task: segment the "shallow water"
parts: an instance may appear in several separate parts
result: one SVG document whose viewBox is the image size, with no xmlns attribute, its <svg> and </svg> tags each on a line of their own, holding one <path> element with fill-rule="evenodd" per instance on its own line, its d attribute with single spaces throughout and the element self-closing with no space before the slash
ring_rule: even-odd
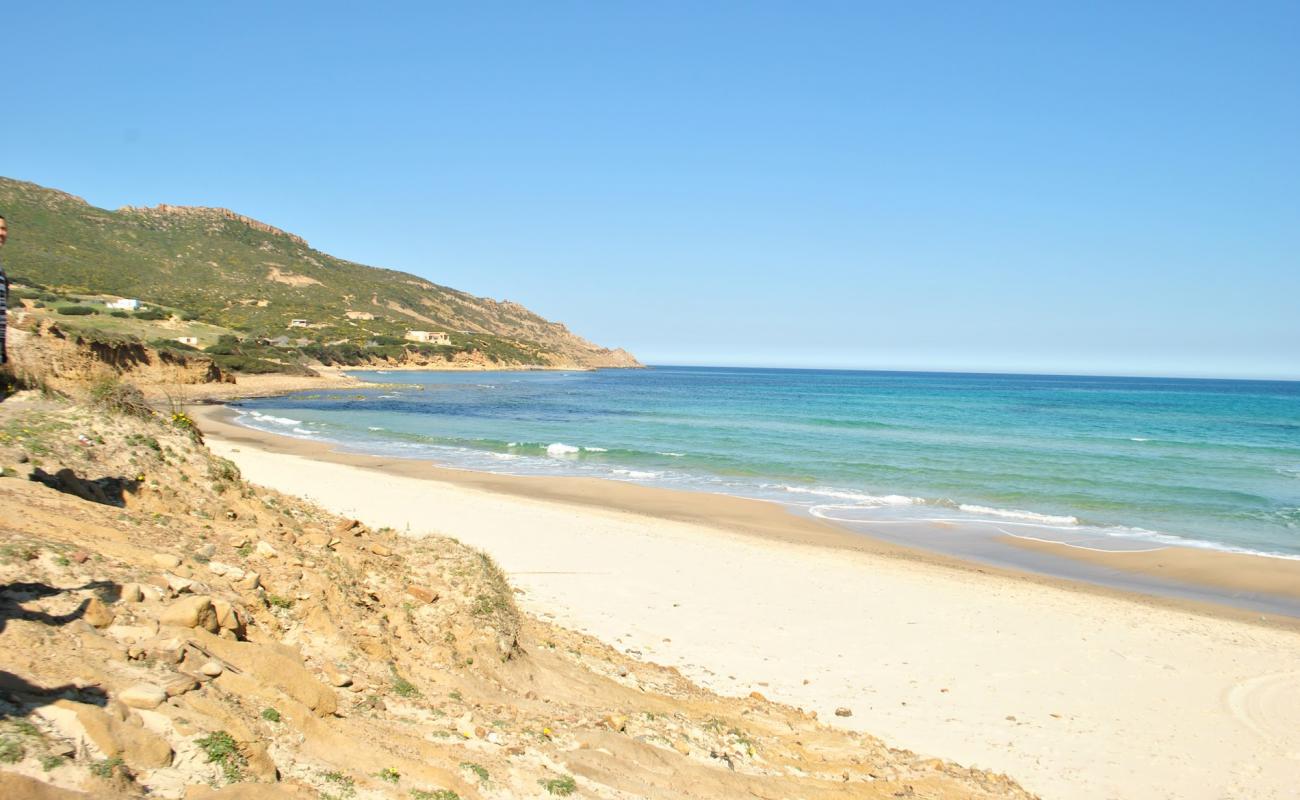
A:
<svg viewBox="0 0 1300 800">
<path fill-rule="evenodd" d="M 640 371 L 463 373 L 357 372 L 358 378 L 387 384 L 381 388 L 309 393 L 239 402 L 242 423 L 277 433 L 337 442 L 355 451 L 426 459 L 453 466 L 518 474 L 579 475 L 769 499 L 859 529 L 891 521 L 902 532 L 911 520 L 953 521 L 964 530 L 1022 535 L 1102 549 L 1139 549 L 1172 544 L 1300 557 L 1300 383 L 1296 382 L 661 367 Z"/>
</svg>

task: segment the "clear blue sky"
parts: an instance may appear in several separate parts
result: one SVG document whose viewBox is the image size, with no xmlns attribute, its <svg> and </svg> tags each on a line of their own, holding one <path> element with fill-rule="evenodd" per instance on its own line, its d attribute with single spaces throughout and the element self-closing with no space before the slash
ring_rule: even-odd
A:
<svg viewBox="0 0 1300 800">
<path fill-rule="evenodd" d="M 1300 377 L 1300 3 L 920 3 L 825 2 L 213 3 L 44 3 L 8 3 L 0 13 L 0 174 L 65 189 L 103 207 L 161 202 L 226 206 L 303 235 L 317 248 L 362 262 L 406 270 L 474 293 L 521 302 L 602 344 L 627 347 L 648 362 Z"/>
</svg>

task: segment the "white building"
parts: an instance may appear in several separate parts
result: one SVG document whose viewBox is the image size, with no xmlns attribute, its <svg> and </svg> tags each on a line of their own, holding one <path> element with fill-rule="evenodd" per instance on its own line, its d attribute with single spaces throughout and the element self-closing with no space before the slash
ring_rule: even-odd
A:
<svg viewBox="0 0 1300 800">
<path fill-rule="evenodd" d="M 130 298 L 120 298 L 106 303 L 107 308 L 132 311 L 140 310 L 141 304 L 138 299 Z"/>
<path fill-rule="evenodd" d="M 304 319 L 291 319 L 288 327 L 293 328 L 306 328 L 310 326 L 309 320 Z"/>
<path fill-rule="evenodd" d="M 450 335 L 443 332 L 435 332 L 416 330 L 408 330 L 405 335 L 405 340 L 438 345 L 451 345 Z"/>
</svg>

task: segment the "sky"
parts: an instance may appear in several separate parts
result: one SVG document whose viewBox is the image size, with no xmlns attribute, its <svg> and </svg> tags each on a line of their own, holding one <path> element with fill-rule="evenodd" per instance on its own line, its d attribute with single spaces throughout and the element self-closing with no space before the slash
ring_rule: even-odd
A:
<svg viewBox="0 0 1300 800">
<path fill-rule="evenodd" d="M 519 302 L 603 345 L 626 347 L 647 363 L 1300 378 L 1300 3 L 969 3 L 801 2 L 161 3 L 44 2 L 7 4 L 0 14 L 0 174 L 68 191 L 104 208 L 165 203 L 227 207 L 304 236 L 315 248 L 359 262 L 404 270 L 472 293 Z"/>
</svg>

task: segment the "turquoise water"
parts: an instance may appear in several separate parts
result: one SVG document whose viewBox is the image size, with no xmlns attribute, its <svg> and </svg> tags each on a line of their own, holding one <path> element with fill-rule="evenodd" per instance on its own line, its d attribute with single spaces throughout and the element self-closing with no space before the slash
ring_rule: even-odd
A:
<svg viewBox="0 0 1300 800">
<path fill-rule="evenodd" d="M 519 474 L 584 475 L 775 500 L 845 524 L 948 520 L 987 524 L 1004 533 L 1132 549 L 1166 543 L 1300 557 L 1300 382 L 659 367 L 641 371 L 454 373 L 355 373 L 362 379 L 390 384 L 380 389 L 309 393 L 237 403 L 243 424 L 285 434 L 334 441 L 361 452 L 423 458 L 447 465 Z"/>
</svg>

